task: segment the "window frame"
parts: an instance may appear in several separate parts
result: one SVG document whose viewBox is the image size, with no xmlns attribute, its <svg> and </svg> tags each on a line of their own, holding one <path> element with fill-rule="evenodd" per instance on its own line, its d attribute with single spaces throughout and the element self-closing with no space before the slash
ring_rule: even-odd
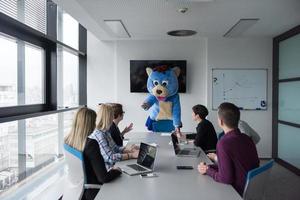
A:
<svg viewBox="0 0 300 200">
<path fill-rule="evenodd" d="M 0 12 L 0 32 L 11 37 L 42 48 L 45 52 L 44 59 L 44 103 L 40 104 L 32 104 L 0 107 L 0 123 L 11 122 L 19 120 L 17 123 L 18 127 L 18 155 L 19 157 L 18 164 L 20 171 L 25 173 L 19 173 L 19 178 L 18 182 L 29 176 L 32 173 L 39 170 L 39 168 L 26 172 L 26 160 L 21 156 L 22 152 L 26 151 L 26 128 L 25 119 L 54 114 L 58 114 L 58 149 L 59 157 L 63 156 L 63 150 L 64 126 L 63 121 L 64 117 L 63 113 L 77 109 L 87 104 L 87 56 L 87 31 L 79 22 L 79 34 L 78 41 L 79 46 L 78 50 L 71 47 L 57 40 L 57 5 L 51 0 L 47 0 L 47 34 L 38 31 L 23 23 Z M 79 105 L 77 106 L 65 108 L 58 108 L 57 103 L 57 55 L 57 46 L 59 45 L 78 56 L 79 60 L 79 71 L 78 75 L 79 91 Z M 50 164 L 48 163 L 42 163 L 42 166 Z"/>
<path fill-rule="evenodd" d="M 32 116 L 40 116 L 48 113 L 52 111 L 60 112 L 64 109 L 58 109 L 57 106 L 57 46 L 59 45 L 79 56 L 79 75 L 78 79 L 79 85 L 79 106 L 73 107 L 76 108 L 82 105 L 86 105 L 87 101 L 87 89 L 86 78 L 87 72 L 86 68 L 87 56 L 86 54 L 87 50 L 87 30 L 79 23 L 79 49 L 77 50 L 57 40 L 57 5 L 50 0 L 47 0 L 47 33 L 46 35 L 26 25 L 21 22 L 2 13 L 0 13 L 0 32 L 12 37 L 37 46 L 43 48 L 45 52 L 44 85 L 44 103 L 40 104 L 34 104 L 10 106 L 0 108 L 0 123 L 4 122 L 13 121 L 21 118 L 26 119 L 28 115 Z"/>
<path fill-rule="evenodd" d="M 277 162 L 288 169 L 295 173 L 295 174 L 300 175 L 300 169 L 286 161 L 278 157 L 278 124 L 281 124 L 286 125 L 291 127 L 300 128 L 300 124 L 290 122 L 282 120 L 279 119 L 279 107 L 278 109 L 279 101 L 279 84 L 285 82 L 289 82 L 300 81 L 300 77 L 287 78 L 283 79 L 279 79 L 279 48 L 280 42 L 281 42 L 292 37 L 297 35 L 300 34 L 300 25 L 297 26 L 273 38 L 273 93 L 272 97 L 273 101 L 272 112 L 273 117 L 272 120 L 272 158 L 274 158 L 276 162 Z"/>
</svg>

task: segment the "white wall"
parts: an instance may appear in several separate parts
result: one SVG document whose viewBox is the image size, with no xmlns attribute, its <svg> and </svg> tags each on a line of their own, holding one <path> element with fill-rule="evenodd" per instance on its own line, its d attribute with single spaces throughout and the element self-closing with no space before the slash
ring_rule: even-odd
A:
<svg viewBox="0 0 300 200">
<path fill-rule="evenodd" d="M 116 73 L 115 64 L 115 44 L 112 42 L 104 42 L 97 39 L 92 33 L 88 32 L 87 35 L 87 80 L 87 100 L 88 106 L 95 109 L 99 103 L 106 102 L 112 102 L 116 101 L 115 96 L 116 91 L 115 86 L 116 88 L 115 71 Z"/>
<path fill-rule="evenodd" d="M 88 105 L 94 109 L 99 102 L 118 102 L 124 104 L 125 116 L 120 125 L 121 127 L 132 122 L 134 123 L 134 131 L 146 131 L 145 124 L 148 114 L 140 106 L 148 94 L 130 93 L 130 70 L 129 61 L 134 59 L 139 60 L 147 59 L 165 60 L 180 59 L 187 60 L 187 93 L 179 95 L 181 99 L 182 113 L 183 131 L 194 131 L 195 127 L 195 123 L 191 121 L 191 107 L 197 103 L 206 104 L 206 59 L 206 39 L 196 40 L 172 40 L 150 41 L 130 41 L 104 42 L 100 41 L 92 34 L 88 32 L 88 72 L 88 92 Z"/>
<path fill-rule="evenodd" d="M 187 60 L 187 93 L 180 94 L 182 110 L 183 131 L 195 131 L 196 124 L 191 120 L 191 107 L 197 103 L 207 105 L 210 110 L 209 118 L 214 124 L 217 130 L 219 131 L 216 118 L 216 112 L 211 110 L 211 68 L 252 68 L 268 68 L 268 100 L 269 106 L 267 111 L 242 111 L 242 118 L 248 122 L 258 131 L 262 138 L 258 146 L 258 149 L 260 157 L 271 157 L 272 134 L 271 130 L 272 108 L 271 78 L 272 74 L 271 68 L 272 62 L 272 39 L 223 39 L 205 38 L 196 40 L 188 39 L 175 40 L 137 41 L 136 40 L 126 41 L 106 42 L 100 41 L 90 33 L 88 33 L 88 106 L 95 108 L 99 102 L 118 102 L 124 104 L 125 115 L 124 119 L 119 126 L 123 127 L 130 122 L 134 122 L 134 132 L 146 131 L 144 124 L 147 117 L 147 112 L 143 111 L 140 106 L 148 94 L 130 93 L 130 71 L 129 60 L 149 60 L 180 59 Z"/>
<path fill-rule="evenodd" d="M 180 94 L 182 113 L 183 131 L 195 131 L 195 125 L 191 118 L 191 107 L 196 103 L 206 104 L 206 44 L 206 39 L 199 40 L 171 40 L 149 41 L 118 41 L 116 46 L 117 58 L 117 100 L 124 105 L 125 105 L 126 115 L 123 121 L 126 123 L 133 121 L 134 125 L 136 131 L 145 131 L 146 129 L 144 125 L 148 114 L 146 111 L 142 110 L 140 106 L 148 94 L 130 93 L 130 71 L 129 60 L 187 60 L 187 93 Z"/>
<path fill-rule="evenodd" d="M 211 110 L 212 106 L 211 92 L 212 84 L 211 76 L 212 78 L 212 68 L 268 68 L 268 111 L 241 111 L 241 118 L 249 123 L 261 136 L 261 140 L 257 146 L 259 155 L 261 157 L 271 157 L 272 139 L 272 39 L 238 39 L 208 38 L 208 44 L 207 55 L 208 73 L 207 77 L 208 85 L 207 83 L 208 97 L 207 95 L 208 108 L 210 108 L 210 113 L 209 118 L 214 124 L 217 128 L 217 113 Z M 216 130 L 220 131 L 220 129 L 216 128 Z"/>
</svg>

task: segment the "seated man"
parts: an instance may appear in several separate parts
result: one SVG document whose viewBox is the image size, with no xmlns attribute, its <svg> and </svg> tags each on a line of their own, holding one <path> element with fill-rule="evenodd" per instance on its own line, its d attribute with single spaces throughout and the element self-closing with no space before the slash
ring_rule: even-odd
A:
<svg viewBox="0 0 300 200">
<path fill-rule="evenodd" d="M 238 126 L 239 129 L 241 133 L 248 135 L 253 141 L 256 145 L 257 145 L 260 140 L 260 137 L 258 133 L 246 122 L 242 120 L 240 120 Z M 210 153 L 207 155 L 212 161 L 217 162 L 217 155 L 214 153 Z M 218 136 L 219 141 L 225 135 L 223 131 L 222 134 L 221 132 Z"/>
<path fill-rule="evenodd" d="M 217 143 L 217 149 L 218 165 L 207 165 L 201 162 L 198 166 L 198 171 L 202 174 L 206 174 L 212 177 L 215 181 L 227 184 L 231 184 L 240 195 L 242 196 L 245 185 L 247 173 L 251 170 L 255 168 L 259 167 L 259 161 L 255 145 L 249 136 L 240 133 L 238 128 L 238 124 L 240 119 L 240 112 L 238 108 L 234 104 L 230 103 L 223 103 L 219 106 L 218 115 L 218 120 L 219 126 L 223 129 L 225 134 L 223 138 Z"/>
<path fill-rule="evenodd" d="M 195 146 L 201 147 L 203 151 L 214 150 L 216 149 L 217 140 L 217 136 L 214 127 L 210 121 L 206 119 L 208 112 L 207 108 L 204 106 L 199 104 L 192 107 L 192 117 L 194 121 L 198 123 L 197 127 L 196 128 L 197 133 L 195 134 L 177 134 L 178 137 L 182 139 L 193 140 Z"/>
<path fill-rule="evenodd" d="M 258 133 L 251 127 L 250 126 L 248 123 L 242 120 L 240 120 L 239 123 L 238 127 L 241 133 L 243 133 L 247 135 L 252 139 L 255 144 L 258 144 L 259 140 L 260 142 L 260 137 Z M 219 141 L 224 135 L 224 132 L 221 132 L 218 136 Z"/>
</svg>

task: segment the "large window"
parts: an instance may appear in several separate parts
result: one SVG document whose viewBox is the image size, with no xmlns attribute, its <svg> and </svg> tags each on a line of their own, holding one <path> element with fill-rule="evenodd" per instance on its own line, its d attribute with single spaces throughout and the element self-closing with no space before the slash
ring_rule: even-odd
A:
<svg viewBox="0 0 300 200">
<path fill-rule="evenodd" d="M 59 53 L 58 60 L 58 77 L 60 77 L 60 81 L 58 83 L 58 105 L 62 107 L 67 107 L 78 106 L 79 104 L 79 57 L 73 53 L 64 49 L 64 48 L 59 47 L 61 48 L 58 48 L 58 55 Z"/>
<path fill-rule="evenodd" d="M 58 55 L 58 76 L 60 79 L 58 82 L 58 105 L 61 107 L 70 107 L 79 105 L 79 59 L 78 52 L 71 49 L 67 49 L 64 47 L 59 45 L 57 49 Z M 58 8 L 57 13 L 57 36 L 58 40 L 69 46 L 77 51 L 79 48 L 79 23 L 71 16 L 67 13 L 62 10 L 63 9 Z"/>
<path fill-rule="evenodd" d="M 70 133 L 73 121 L 73 119 L 77 110 L 72 110 L 74 111 L 70 111 L 62 113 L 63 117 L 63 125 L 62 123 L 63 127 L 62 126 L 63 133 L 63 137 L 67 136 Z"/>
<path fill-rule="evenodd" d="M 60 161 L 63 156 L 63 140 L 70 130 L 74 114 L 79 106 L 86 104 L 86 29 L 67 13 L 60 9 L 50 0 L 0 0 L 0 118 L 0 200 L 3 194 L 9 193 L 11 186 L 24 180 L 31 180 L 27 178 L 49 164 Z"/>
<path fill-rule="evenodd" d="M 21 105 L 32 104 L 40 104 L 44 103 L 44 74 L 45 62 L 44 58 L 45 52 L 43 48 L 32 45 L 24 42 L 24 41 L 9 37 L 4 35 L 0 35 L 0 56 L 1 60 L 0 69 L 0 107 Z"/>
<path fill-rule="evenodd" d="M 0 193 L 11 186 L 12 185 L 17 182 L 18 178 L 19 171 L 18 164 L 19 159 L 18 158 L 18 124 L 15 120 L 14 122 L 2 123 L 0 125 Z"/>
<path fill-rule="evenodd" d="M 0 193 L 6 191 L 14 184 L 21 181 L 45 166 L 55 161 L 62 156 L 62 149 L 59 142 L 61 140 L 69 133 L 75 111 L 70 111 L 38 117 L 25 119 L 12 122 L 2 123 L 0 125 Z"/>
<path fill-rule="evenodd" d="M 27 44 L 25 44 L 25 104 L 33 104 L 44 103 L 44 67 L 45 63 L 44 56 L 45 52 L 42 48 Z"/>
<path fill-rule="evenodd" d="M 62 42 L 75 49 L 77 49 L 79 48 L 79 44 L 78 40 L 79 34 L 78 35 L 79 29 L 79 23 L 71 16 L 67 13 L 62 10 L 63 9 L 58 8 L 58 12 L 57 23 L 58 24 L 57 29 L 58 30 L 57 32 L 58 40 Z"/>
<path fill-rule="evenodd" d="M 18 83 L 17 80 L 17 62 L 18 64 L 17 57 L 17 44 L 16 40 L 0 35 L 0 54 L 1 58 L 0 67 L 0 107 L 10 106 L 17 105 L 18 103 L 17 96 L 18 93 L 17 88 Z"/>
<path fill-rule="evenodd" d="M 49 162 L 58 157 L 58 119 L 57 114 L 53 114 L 35 118 L 26 119 L 26 168 L 30 170 L 39 167 L 45 163 Z"/>
</svg>

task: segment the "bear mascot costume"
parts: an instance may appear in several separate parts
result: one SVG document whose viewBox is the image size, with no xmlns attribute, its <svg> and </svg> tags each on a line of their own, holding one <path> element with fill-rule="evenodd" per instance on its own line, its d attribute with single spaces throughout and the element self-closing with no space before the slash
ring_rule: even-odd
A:
<svg viewBox="0 0 300 200">
<path fill-rule="evenodd" d="M 142 109 L 149 110 L 149 116 L 146 122 L 147 129 L 155 132 L 170 132 L 175 130 L 179 132 L 182 125 L 181 120 L 181 112 L 180 101 L 178 93 L 178 77 L 180 73 L 180 67 L 169 68 L 166 64 L 161 66 L 157 66 L 154 68 L 145 68 L 148 75 L 147 88 L 150 93 L 142 105 Z"/>
</svg>

